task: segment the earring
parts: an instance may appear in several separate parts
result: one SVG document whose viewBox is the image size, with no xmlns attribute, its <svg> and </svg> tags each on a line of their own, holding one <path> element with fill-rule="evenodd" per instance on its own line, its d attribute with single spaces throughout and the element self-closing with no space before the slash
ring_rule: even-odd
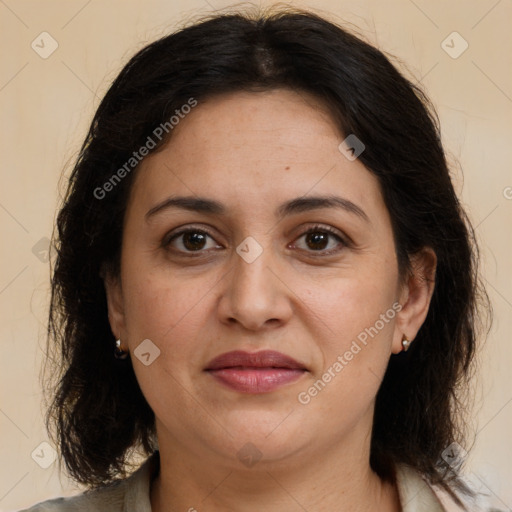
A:
<svg viewBox="0 0 512 512">
<path fill-rule="evenodd" d="M 401 342 L 402 344 L 402 351 L 406 352 L 409 348 L 412 341 L 406 339 L 405 335 Z"/>
<path fill-rule="evenodd" d="M 121 340 L 119 339 L 117 340 L 116 341 L 116 347 L 114 353 L 115 358 L 123 360 L 127 358 L 128 357 L 128 353 L 124 350 L 121 347 Z"/>
</svg>

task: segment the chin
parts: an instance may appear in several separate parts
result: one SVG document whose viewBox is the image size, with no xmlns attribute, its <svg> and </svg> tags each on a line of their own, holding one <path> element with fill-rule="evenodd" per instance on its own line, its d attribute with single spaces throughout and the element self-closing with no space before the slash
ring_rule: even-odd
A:
<svg viewBox="0 0 512 512">
<path fill-rule="evenodd" d="M 233 415 L 232 419 L 228 420 L 230 436 L 226 440 L 229 445 L 218 446 L 218 439 L 208 441 L 212 447 L 217 445 L 217 452 L 221 451 L 224 456 L 233 459 L 233 454 L 236 454 L 235 463 L 244 463 L 245 459 L 258 462 L 260 467 L 281 463 L 312 445 L 314 440 L 314 433 L 308 435 L 298 415 L 290 414 L 291 408 L 287 410 L 272 413 L 257 411 L 250 413 L 243 413 L 239 411 Z M 253 467 L 248 462 L 247 467 Z M 221 424 L 226 424 L 224 419 Z"/>
</svg>

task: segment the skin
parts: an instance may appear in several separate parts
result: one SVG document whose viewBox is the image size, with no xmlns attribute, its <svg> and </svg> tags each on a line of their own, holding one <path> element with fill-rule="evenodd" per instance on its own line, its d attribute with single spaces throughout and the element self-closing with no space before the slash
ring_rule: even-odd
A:
<svg viewBox="0 0 512 512">
<path fill-rule="evenodd" d="M 312 511 L 400 511 L 396 486 L 382 482 L 369 466 L 370 437 L 375 398 L 390 357 L 401 351 L 403 336 L 412 341 L 426 316 L 433 289 L 435 254 L 426 247 L 413 261 L 414 272 L 400 280 L 390 220 L 377 180 L 358 159 L 350 162 L 337 148 L 344 138 L 322 105 L 312 97 L 284 89 L 255 93 L 241 92 L 218 96 L 198 105 L 175 127 L 168 145 L 145 158 L 139 167 L 127 207 L 123 237 L 120 280 L 110 276 L 105 280 L 112 331 L 130 352 L 138 383 L 155 414 L 162 469 L 151 487 L 152 511 L 182 510 L 255 512 Z M 297 381 L 266 394 L 242 394 L 223 386 L 203 370 L 214 356 L 233 350 L 257 351 L 271 348 L 293 357 L 309 369 Z M 371 326 L 397 302 L 402 308 L 306 406 L 298 402 L 298 394 L 309 389 L 365 329 Z M 278 218 L 274 212 L 280 204 L 294 198 L 334 194 L 353 202 L 364 211 L 369 220 L 342 209 L 322 208 Z M 146 219 L 146 213 L 171 195 L 201 196 L 222 202 L 227 211 L 221 216 L 168 207 Z M 185 227 L 211 231 L 195 253 L 180 236 L 163 248 L 164 237 Z M 332 228 L 341 236 L 352 240 L 346 245 L 330 234 L 319 247 L 303 233 L 316 224 Z M 147 367 L 132 352 L 147 338 L 160 349 L 160 356 Z M 254 238 L 264 251 L 249 264 L 235 250 L 248 235 Z M 262 458 L 250 467 L 240 462 L 237 452 L 249 442 Z"/>
</svg>

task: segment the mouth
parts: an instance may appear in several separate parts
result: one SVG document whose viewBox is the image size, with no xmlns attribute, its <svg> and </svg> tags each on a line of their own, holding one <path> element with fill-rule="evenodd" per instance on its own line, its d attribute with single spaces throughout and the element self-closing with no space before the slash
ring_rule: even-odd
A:
<svg viewBox="0 0 512 512">
<path fill-rule="evenodd" d="M 276 351 L 267 350 L 254 353 L 239 351 L 225 353 L 213 359 L 205 369 L 216 381 L 233 390 L 244 393 L 265 393 L 273 391 L 284 385 L 298 380 L 308 371 L 305 366 L 292 358 Z"/>
</svg>

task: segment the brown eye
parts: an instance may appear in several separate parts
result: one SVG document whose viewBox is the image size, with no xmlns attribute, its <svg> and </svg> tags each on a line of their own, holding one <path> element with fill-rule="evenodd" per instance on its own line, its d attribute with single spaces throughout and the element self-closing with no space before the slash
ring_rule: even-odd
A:
<svg viewBox="0 0 512 512">
<path fill-rule="evenodd" d="M 176 250 L 179 252 L 199 252 L 207 249 L 208 238 L 213 239 L 207 232 L 197 229 L 187 229 L 174 234 L 162 243 L 164 247 L 172 246 Z M 214 244 L 212 247 L 220 247 Z"/>
<path fill-rule="evenodd" d="M 320 232 L 312 232 L 306 234 L 305 240 L 309 247 L 315 250 L 321 250 L 325 249 L 326 245 L 328 244 L 330 235 Z"/>
<path fill-rule="evenodd" d="M 184 237 L 182 238 L 183 246 L 188 250 L 198 250 L 203 249 L 206 241 L 206 236 L 202 233 L 194 232 L 187 232 L 182 235 Z"/>
<path fill-rule="evenodd" d="M 328 255 L 332 253 L 337 252 L 347 245 L 348 245 L 340 235 L 329 227 L 315 226 L 308 230 L 299 237 L 299 240 L 303 238 L 305 247 L 299 247 L 309 252 L 319 252 L 319 255 Z"/>
</svg>

